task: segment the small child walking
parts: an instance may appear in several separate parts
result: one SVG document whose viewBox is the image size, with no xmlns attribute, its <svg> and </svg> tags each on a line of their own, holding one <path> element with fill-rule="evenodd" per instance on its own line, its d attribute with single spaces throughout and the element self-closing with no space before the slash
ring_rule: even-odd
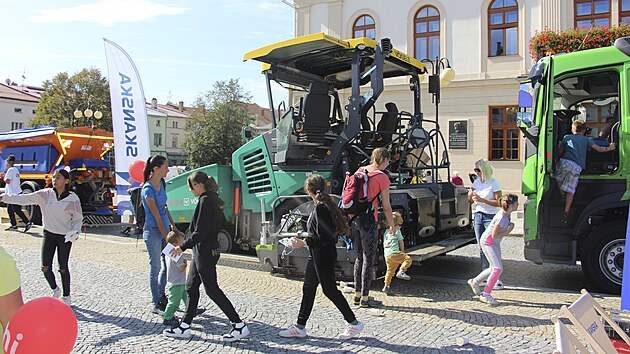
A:
<svg viewBox="0 0 630 354">
<path fill-rule="evenodd" d="M 178 308 L 182 300 L 187 307 L 188 299 L 186 291 L 186 273 L 187 263 L 182 254 L 177 261 L 174 261 L 172 257 L 167 257 L 166 265 L 167 271 L 168 302 L 163 315 L 163 324 L 170 326 L 178 326 L 180 321 L 173 315 Z M 175 247 L 179 247 L 184 244 L 185 238 L 184 234 L 178 231 L 170 231 L 167 235 L 167 242 Z"/>
<path fill-rule="evenodd" d="M 491 296 L 491 292 L 502 273 L 503 267 L 501 257 L 500 243 L 503 237 L 507 235 L 513 230 L 514 226 L 510 218 L 510 214 L 518 208 L 518 196 L 511 194 L 507 194 L 499 198 L 499 203 L 501 207 L 499 211 L 492 219 L 489 226 L 484 232 L 480 238 L 482 251 L 490 263 L 490 267 L 484 270 L 474 278 L 468 280 L 468 284 L 472 290 L 474 294 L 479 296 L 479 301 L 493 305 L 498 305 L 498 302 Z M 487 285 L 482 293 L 479 284 L 487 278 Z"/>
<path fill-rule="evenodd" d="M 390 288 L 392 279 L 395 274 L 398 279 L 407 280 L 411 280 L 410 276 L 406 274 L 407 269 L 411 266 L 412 262 L 411 257 L 404 253 L 404 239 L 400 229 L 404 221 L 400 212 L 394 212 L 393 215 L 394 221 L 396 225 L 396 233 L 392 234 L 388 229 L 384 235 L 384 254 L 387 266 L 387 271 L 385 277 L 385 287 L 381 290 L 390 296 L 396 295 Z M 395 272 L 401 265 L 399 273 Z"/>
</svg>

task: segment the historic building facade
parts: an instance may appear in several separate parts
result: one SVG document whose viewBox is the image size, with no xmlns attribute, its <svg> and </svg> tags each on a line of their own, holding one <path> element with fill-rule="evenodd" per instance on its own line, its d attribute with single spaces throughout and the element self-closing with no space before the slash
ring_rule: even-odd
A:
<svg viewBox="0 0 630 354">
<path fill-rule="evenodd" d="M 455 80 L 447 86 L 443 86 L 439 111 L 439 122 L 446 141 L 452 145 L 449 151 L 452 167 L 464 175 L 472 171 L 476 160 L 486 158 L 492 162 L 497 180 L 501 182 L 505 191 L 520 191 L 522 169 L 524 162 L 524 141 L 516 125 L 516 110 L 519 81 L 526 76 L 534 63 L 530 55 L 529 40 L 536 32 L 544 29 L 563 30 L 575 27 L 608 26 L 630 21 L 630 0 L 424 0 L 420 1 L 404 0 L 389 1 L 373 0 L 295 0 L 295 36 L 321 32 L 343 39 L 355 37 L 390 38 L 394 47 L 418 59 L 447 58 L 456 73 Z M 378 111 L 384 111 L 384 104 L 390 100 L 397 103 L 399 110 L 412 111 L 412 98 L 406 81 L 387 80 L 388 87 L 379 102 Z M 433 118 L 435 114 L 425 77 L 422 104 L 424 115 Z M 433 63 L 427 63 L 430 72 Z"/>
</svg>

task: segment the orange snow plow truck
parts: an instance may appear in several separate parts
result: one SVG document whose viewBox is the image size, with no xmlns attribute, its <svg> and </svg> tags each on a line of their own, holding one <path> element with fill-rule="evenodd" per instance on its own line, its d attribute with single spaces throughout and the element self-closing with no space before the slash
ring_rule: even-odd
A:
<svg viewBox="0 0 630 354">
<path fill-rule="evenodd" d="M 72 182 L 71 189 L 80 197 L 84 215 L 84 224 L 100 224 L 113 222 L 113 200 L 115 188 L 114 172 L 109 161 L 110 149 L 113 153 L 113 134 L 102 129 L 89 127 L 59 128 L 46 126 L 20 129 L 0 134 L 0 171 L 6 172 L 6 160 L 11 153 L 16 159 L 15 167 L 19 169 L 23 193 L 29 193 L 51 185 L 53 172 L 61 167 L 69 170 Z M 41 214 L 38 207 L 29 205 L 26 209 L 32 222 L 41 224 Z"/>
</svg>

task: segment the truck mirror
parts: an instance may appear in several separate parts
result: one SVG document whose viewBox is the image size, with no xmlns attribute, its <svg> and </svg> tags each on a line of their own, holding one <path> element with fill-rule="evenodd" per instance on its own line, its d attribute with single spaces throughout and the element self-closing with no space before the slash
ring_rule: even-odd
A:
<svg viewBox="0 0 630 354">
<path fill-rule="evenodd" d="M 520 86 L 518 101 L 518 106 L 522 108 L 531 108 L 532 106 L 532 95 L 529 91 L 530 87 L 529 83 L 521 83 Z"/>
<path fill-rule="evenodd" d="M 544 72 L 546 65 L 543 61 L 538 61 L 536 65 L 534 65 L 530 71 L 528 78 L 530 80 L 532 88 L 538 88 L 544 81 Z"/>
<path fill-rule="evenodd" d="M 530 127 L 532 124 L 532 114 L 529 112 L 517 112 L 517 126 L 522 127 Z"/>
</svg>

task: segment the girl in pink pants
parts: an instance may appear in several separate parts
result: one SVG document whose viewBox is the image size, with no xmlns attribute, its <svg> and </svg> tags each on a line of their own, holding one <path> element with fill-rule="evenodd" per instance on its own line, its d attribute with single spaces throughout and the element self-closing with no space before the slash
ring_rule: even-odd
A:
<svg viewBox="0 0 630 354">
<path fill-rule="evenodd" d="M 469 279 L 468 283 L 475 295 L 478 295 L 481 302 L 487 303 L 493 305 L 499 304 L 490 294 L 497 281 L 501 275 L 503 269 L 501 257 L 500 243 L 503 237 L 509 234 L 513 230 L 514 225 L 510 220 L 510 214 L 518 208 L 518 196 L 511 194 L 503 195 L 499 200 L 501 210 L 495 215 L 490 224 L 483 234 L 480 239 L 482 251 L 490 263 L 490 267 L 484 270 L 473 279 Z M 481 290 L 479 285 L 484 279 L 488 279 L 487 284 L 483 292 Z"/>
</svg>

